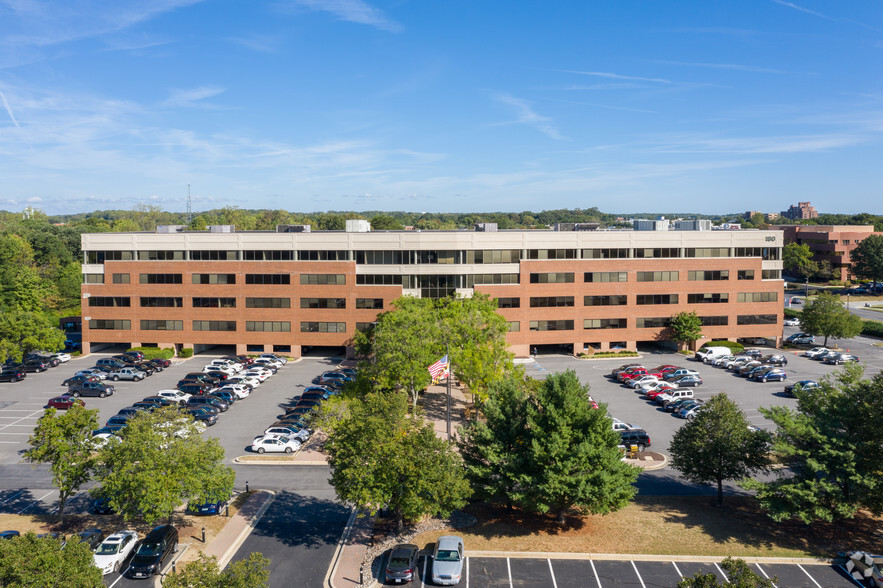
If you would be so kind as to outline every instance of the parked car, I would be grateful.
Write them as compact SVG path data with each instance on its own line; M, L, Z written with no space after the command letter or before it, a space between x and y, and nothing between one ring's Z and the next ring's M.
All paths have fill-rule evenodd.
M265 368L261 367L249 367L244 373L244 375L256 378L262 383L268 379L272 375L271 371Z
M224 385L241 385L245 386L252 392L261 385L261 381L257 378L252 376L246 376L243 372L226 380Z
M854 355L843 353L827 354L822 361L827 364L836 365L841 365L847 363L858 362L859 358Z
M105 426L112 427L119 427L120 429L127 426L133 415L126 415L116 414L108 419Z
M790 317L792 318L785 318L783 321L783 326L800 326L800 322L798 318L794 317Z
M284 365L282 362L276 359L262 356L255 359L253 365L258 366L266 367L274 371L276 371Z
M740 369L740 375L744 377L749 380L755 379L755 378L769 370L774 366L763 364L759 365L755 366L743 374Z
M9 366L10 367L4 366L0 371L0 381L14 382L18 382L24 379L27 375L25 371L19 367Z
M133 405L126 407L120 409L117 414L119 416L124 416L132 418L138 414L144 412L148 411L148 407L145 402L145 405L139 406L135 406ZM154 405L150 405L151 407Z
M670 380L670 384L671 383L678 387L695 387L703 384L702 378L697 374L684 374L686 375L679 376Z
M67 410L76 405L85 406L84 402L78 398L67 395L62 395L50 399L45 408L54 408L58 410Z
M320 391L304 391L301 395L300 400L307 400L324 401L329 399L332 395L326 390Z
M653 383L644 385L640 388L636 390L638 393L645 394L651 391L656 391L668 389L673 389L677 387L677 386L669 382L663 380Z
M813 380L800 380L784 387L784 393L788 396L792 397L796 396L795 391L812 391L820 388L819 384Z
M110 375L109 378L115 381L121 380L129 380L137 382L147 377L147 373L139 369L132 367L124 367Z
M272 424L271 427L295 427L300 429L304 428L308 428L308 423L309 415L300 415L288 414L283 417Z
M825 354L830 350L825 347L815 347L806 351L804 354L805 357L812 359L817 359L821 355Z
M698 375L698 372L694 370L686 368L678 368L665 375L665 378L667 381L671 381L680 376L685 375Z
M288 359L285 357L271 352L268 352L260 354L259 358L267 358L278 361L283 365L287 363Z
M103 398L107 396L112 395L115 391L115 386L101 382L90 381L73 385L68 388L67 394L77 397L80 396L90 396Z
M693 397L683 397L672 401L665 405L664 404L664 409L668 412L672 413L676 413L687 404L703 404L704 402L700 399Z
M226 412L229 408L229 404L218 398L207 395L203 396L192 396L187 402L187 406L196 407L208 406L220 412Z
M77 533L70 538L77 537L81 543L86 543L89 547L90 551L94 552L97 547L101 544L104 537L104 533L102 529L96 528L90 528Z
M141 542L137 548L127 571L128 576L134 578L145 578L160 573L166 560L178 551L178 532L172 525L162 525L154 528Z
M614 431L625 431L635 429L642 429L642 427L638 425L634 425L620 420L621 419L613 418L612 421L612 427Z
M687 419L692 419L702 410L704 405L698 403L696 404L686 404L679 409L678 413L677 413L679 417Z
M398 583L406 583L412 581L417 575L417 566L419 554L419 549L417 545L413 544L398 544L392 548L388 557L385 573L386 582L395 584Z
M118 359L112 358L101 358L96 361L96 366L104 366L117 369L125 366L124 362Z
M174 400L162 396L156 395L144 397L141 402L151 404L157 407L174 406L178 404L178 402Z
M47 362L40 360L29 360L22 365L22 369L27 372L42 372L48 370L50 366Z
M684 398L694 398L694 391L689 389L680 389L671 390L663 394L657 396L655 400L657 404L660 404L664 408L675 401Z
M773 368L754 374L753 379L760 382L776 381L781 382L787 379L787 374L782 368L774 367Z
M167 359L161 358L156 358L147 360L143 363L149 364L154 367L155 371L162 371L166 368L170 367L171 361Z
M321 401L313 399L304 399L302 398L295 403L295 408L300 407L309 407L313 409L319 408L322 404Z
M311 406L296 406L290 409L286 409L286 412L283 418L296 417L300 417L304 418L313 413L315 407Z
M110 514L114 514L113 508L111 507L109 499L105 496L99 496L93 501L92 506L92 511L96 514L103 515Z
M432 562L432 582L437 585L457 585L461 580L464 555L464 547L463 538L456 536L445 535L438 538L431 556Z
M232 394L237 399L244 399L250 395L250 388L243 384L226 384L217 391L224 392Z
M188 382L178 382L177 389L181 392L193 396L200 396L205 394L213 388L203 383L195 382Z
M225 403L229 406L235 403L237 399L237 395L233 392L228 390L221 389L210 392L207 396L217 398Z
M795 345L811 345L815 344L815 336L803 333L798 333L788 337L785 342Z
M252 451L262 454L266 452L278 452L291 453L300 449L303 443L298 439L272 434L259 436L255 438L252 444Z
M119 571L122 564L131 553L138 541L138 536L136 532L132 530L124 530L113 534L104 539L95 551L93 557L94 563L102 572L105 575Z
M192 416L198 423L202 423L206 426L212 426L218 422L218 415L212 407L198 407L192 406L186 408L186 412Z
M191 395L182 391L178 390L170 390L161 390L156 393L156 397L157 396L164 398L180 405L184 405L191 396Z
M629 386L635 389L641 388L643 385L648 384L655 383L659 381L659 377L652 375L643 375L643 376L636 378L626 382Z
M229 496L228 498L217 500L210 500L202 502L192 502L188 504L187 512L200 516L211 516L220 514L222 510L229 500Z
M625 364L611 371L610 376L611 378L616 379L619 373L633 367L645 367L641 364L635 363Z
M650 438L647 432L642 429L633 429L625 431L620 431L620 445L626 447L633 446L637 448L639 452L642 452L651 445Z
M127 357L134 361L140 361L144 360L144 355L141 351L131 350L123 353L122 355Z
M781 354L776 354L772 355L763 356L759 361L765 364L781 366L787 365L788 361L786 356Z
M305 443L309 439L312 433L308 428L296 426L271 426L265 430L264 435L276 435L289 437L298 439Z

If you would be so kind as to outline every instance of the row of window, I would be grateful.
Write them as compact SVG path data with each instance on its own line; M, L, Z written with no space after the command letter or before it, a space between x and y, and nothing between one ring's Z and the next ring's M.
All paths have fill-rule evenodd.
M573 307L576 298L572 296L555 296L551 297L530 297L529 304L531 308L554 307ZM638 294L635 298L635 305L647 305L678 304L680 299L678 294ZM583 306L612 306L627 305L628 295L605 295L601 296L584 296ZM697 293L687 295L687 302L691 304L714 303L729 303L729 293ZM737 294L737 301L741 303L748 302L778 302L778 292L749 292ZM498 308L520 308L520 297L503 297L498 299Z
M551 331L574 330L574 320L537 320L530 322L530 331ZM583 328L587 330L602 329L622 329L627 328L627 318L606 318L602 319L584 319ZM757 325L776 324L778 315L770 314L768 315L738 315L736 325ZM671 317L640 317L635 319L635 328L664 328L669 326L671 322ZM703 326L727 326L729 322L729 317L725 315L717 316L699 316ZM510 322L510 330L518 331L517 321L514 330Z
M346 298L300 298L300 307L304 309L346 309ZM233 297L192 297L192 308L236 308L236 298ZM183 308L183 297L140 297L140 306L147 308ZM245 298L245 308L291 308L291 298ZM131 307L131 297L92 296L87 299L89 307ZM357 298L355 302L355 309L383 309L383 298Z
M745 257L760 257L765 260L781 260L781 249L777 247L734 248L724 247L686 248L602 248L580 249L527 249L523 255L520 249L486 250L301 250L191 250L85 251L86 264L99 264L109 261L293 261L354 261L358 264L376 265L447 264L484 264L517 263L522 259L535 260L581 259L712 258Z
M245 332L291 332L291 323L288 321L245 321ZM192 331L237 332L237 321L192 320ZM300 323L300 332L307 332L346 333L346 322L317 322L305 321ZM140 330L163 331L182 331L184 327L184 320L140 320ZM88 327L93 330L131 330L131 319L91 319Z
M346 285L346 279L345 274L300 274L300 285ZM244 283L250 285L289 285L291 281L291 274L245 274ZM140 284L183 284L183 274L177 273L143 273L138 276ZM213 274L193 273L191 277L192 284L237 284L237 274ZM112 284L130 284L130 274L124 273L113 273L112 278ZM84 274L84 283L104 283L104 274Z

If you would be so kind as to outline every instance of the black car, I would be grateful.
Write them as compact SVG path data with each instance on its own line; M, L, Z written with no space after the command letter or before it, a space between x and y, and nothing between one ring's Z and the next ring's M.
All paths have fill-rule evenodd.
M199 407L192 406L186 408L186 412L190 414L197 421L202 422L208 426L211 426L217 423L218 415L216 409L207 406Z
M106 384L102 382L84 382L69 387L67 394L75 397L82 396L94 396L103 398L113 394L115 390L114 386L110 384Z
M212 387L200 382L190 381L181 381L176 387L179 391L196 396L200 396L206 394Z
M7 539L12 539L21 535L20 531L14 530L8 530L0 532L0 540Z
M66 379L62 382L61 386L70 386L86 382L92 381L97 382L101 380L98 377L84 374L79 374Z
M286 416L278 420L271 425L271 427L293 427L299 429L303 429L308 428L307 419L300 415L286 415Z
M24 357L25 362L33 361L38 362L42 362L48 365L46 367L56 367L62 362L57 357L51 356L47 356L35 354L30 354Z
M636 447L641 452L651 445L650 439L648 433L642 429L631 429L624 431L620 431L621 444L627 448L631 446Z
M294 408L303 407L309 407L313 409L319 408L322 403L320 400L314 399L300 399L296 404Z
M408 583L416 577L417 569L417 563L419 552L418 546L414 544L400 544L393 547L389 555L385 573L386 581L392 583Z
M118 427L123 428L128 425L129 420L131 419L133 415L116 414L109 419L106 423L106 427Z
M133 405L131 406L122 408L118 411L117 416L124 416L130 418L132 418L138 414L147 410L147 406L137 407Z
M218 398L207 395L205 396L194 396L187 400L186 406L191 407L210 407L220 412L224 412L229 409L229 404Z
M127 357L134 361L140 361L144 360L144 354L139 351L126 351L122 355Z
M217 398L228 404L228 405L232 405L237 400L237 396L233 393L229 391L221 390L217 390L209 393L208 396Z
M166 560L178 551L178 532L172 525L164 525L154 528L141 542L137 548L126 573L129 578L146 578L161 572Z
M22 380L26 377L26 373L24 370L17 367L3 367L0 371L0 381L17 382Z
M153 366L157 371L161 371L170 366L171 364L170 360L161 358L157 358L149 360L143 362Z
M91 551L93 551L102 543L104 536L103 530L98 528L94 528L92 529L87 529L76 534L75 536L79 538L81 542L86 543Z
M206 375L217 380L218 385L219 384L226 380L230 377L230 374L224 372L216 371L210 371L205 373Z
M214 384L218 381L208 374L203 372L190 372L185 375L182 379L191 380L196 380Z
M140 402L145 403L149 403L154 405L157 407L176 406L178 403L161 396L150 396L145 398Z
M313 391L306 391L301 394L300 400L309 400L322 401L326 400L330 398L330 393L326 391L325 392Z
M48 370L50 366L48 363L42 360L33 359L25 362L21 367L27 372L42 372Z
M114 511L111 506L108 498L104 497L97 497L93 502L92 507L93 513L101 515L114 514Z

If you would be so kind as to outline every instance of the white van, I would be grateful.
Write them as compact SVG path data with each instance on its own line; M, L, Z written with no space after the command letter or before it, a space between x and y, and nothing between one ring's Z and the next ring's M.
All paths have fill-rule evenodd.
M718 357L729 355L732 353L731 348L720 346L708 346L710 347L705 347L696 352L694 358L696 361L700 361L707 363Z

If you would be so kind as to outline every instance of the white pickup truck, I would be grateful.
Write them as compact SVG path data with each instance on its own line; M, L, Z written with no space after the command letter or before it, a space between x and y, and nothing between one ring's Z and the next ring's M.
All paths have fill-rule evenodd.
M147 374L144 372L135 368L129 367L125 367L113 372L109 375L109 379L116 381L123 380L139 381L145 378Z

